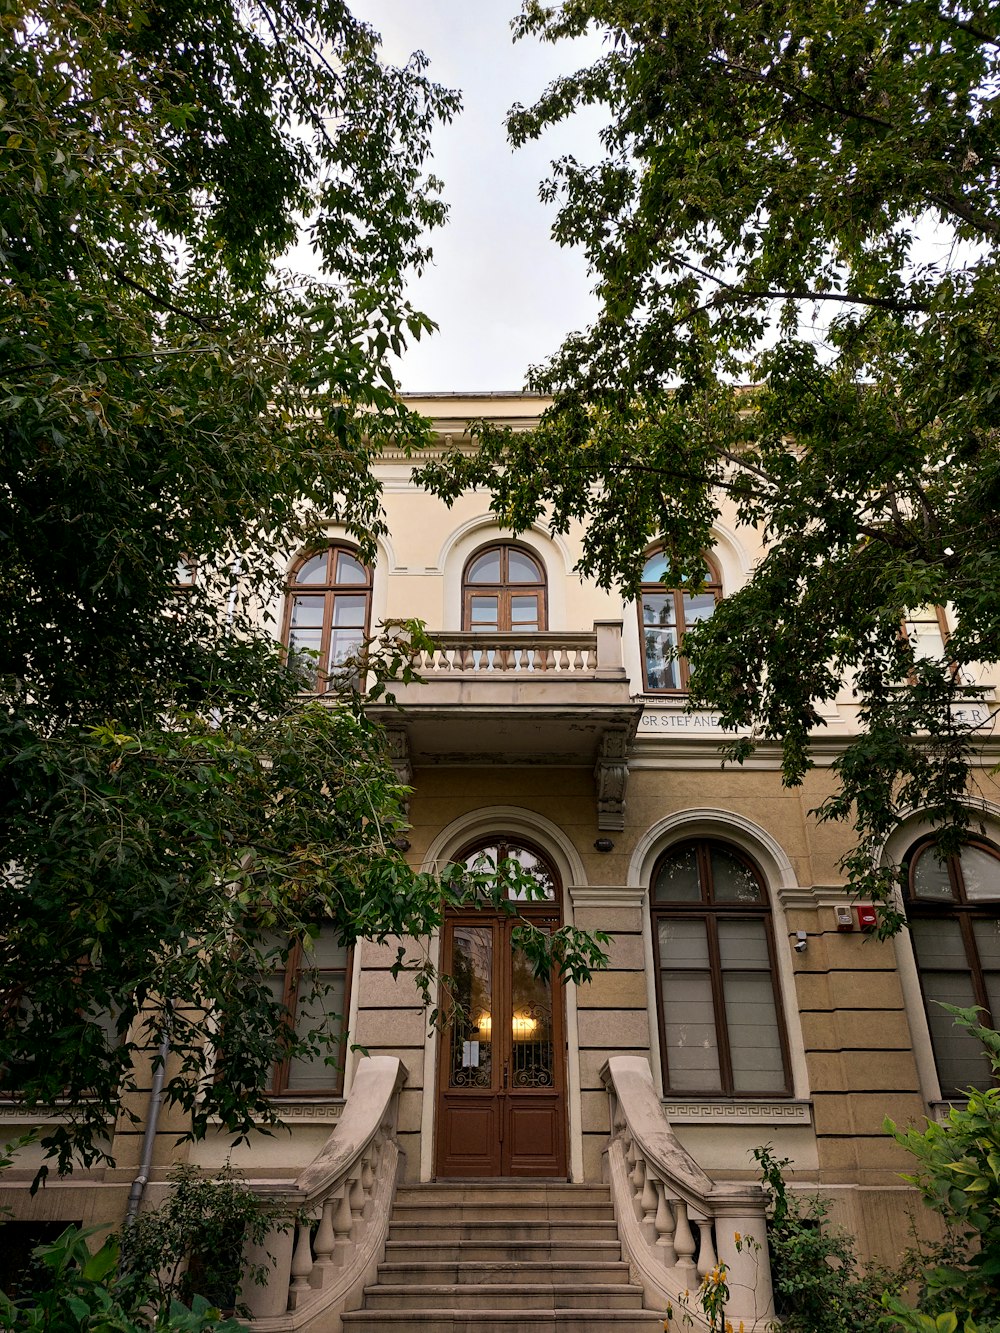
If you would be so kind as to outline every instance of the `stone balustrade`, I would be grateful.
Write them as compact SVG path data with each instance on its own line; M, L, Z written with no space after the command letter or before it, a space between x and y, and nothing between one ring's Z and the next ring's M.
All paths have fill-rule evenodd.
M342 1312L360 1305L363 1290L374 1278L384 1247L402 1157L396 1142L397 1093L405 1080L405 1069L397 1057L378 1056L361 1059L340 1121L321 1151L293 1182L248 1181L260 1198L277 1207L276 1225L262 1245L249 1247L245 1257L249 1265L263 1265L270 1270L266 1287L246 1282L240 1294L240 1302L249 1309L253 1328L263 1333L290 1333L318 1321L325 1333L340 1333Z
M472 677L550 673L566 677L600 679L622 675L621 622L597 622L592 632L531 631L527 632L432 632L433 648L415 653L412 665L422 677L428 679L459 674Z
M647 1306L674 1309L676 1328L688 1327L682 1315L689 1315L693 1330L708 1330L709 1325L701 1316L696 1294L703 1279L723 1262L729 1292L725 1319L749 1333L763 1333L775 1324L767 1242L764 1191L758 1184L713 1182L677 1141L663 1113L646 1057L617 1055L608 1060L601 1073L610 1098L611 1136L606 1156L619 1234L631 1269L643 1286Z

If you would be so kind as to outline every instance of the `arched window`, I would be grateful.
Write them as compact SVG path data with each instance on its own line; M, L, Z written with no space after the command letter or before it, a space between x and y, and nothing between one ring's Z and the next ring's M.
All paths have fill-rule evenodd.
M993 1028L1000 1019L1000 852L985 842L972 841L942 861L935 855L933 839L926 839L909 853L907 914L942 1095L951 1098L969 1085L985 1088L992 1083L989 1064L978 1041L953 1023L952 1017L936 1001L963 1007L980 1006L982 1023Z
M531 632L545 630L547 625L545 569L538 557L522 547L509 543L498 543L476 553L467 563L463 580L463 628L476 632Z
M371 572L351 549L337 544L332 545L302 560L292 572L287 594L284 638L291 660L300 664L317 692L325 690L331 675L360 649L369 631L372 581Z
M537 883L539 891L536 897L529 900L526 893L511 894L516 900L524 902L551 902L557 899L557 879L555 871L543 855L519 841L501 836L485 842L479 842L462 852L457 860L471 869L495 867L508 860L516 862L526 874Z
M711 1095L779 1095L789 1093L787 1046L776 987L771 912L763 876L750 859L732 847L707 839L675 845L660 859L654 871L650 893L665 1090L672 1094Z
M705 580L698 593L682 588L670 589L660 581L667 569L667 559L664 551L655 551L647 558L642 577L640 615L643 650L644 689L649 692L669 691L682 692L688 688L689 672L687 659L681 655L685 631L696 623L710 617L722 595L720 578L712 562L706 558Z

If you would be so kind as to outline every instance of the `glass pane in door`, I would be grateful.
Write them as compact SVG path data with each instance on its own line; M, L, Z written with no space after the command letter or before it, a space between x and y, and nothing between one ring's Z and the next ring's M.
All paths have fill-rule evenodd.
M530 962L522 952L514 948L511 959L511 1049L509 1085L512 1089L551 1088L554 1084L554 1053L551 985L549 979L534 976Z
M454 1009L449 1027L450 1047L449 1086L453 1088L490 1088L492 1078L493 1023L494 1016L493 949L493 932L491 927L455 924L452 929L452 951L450 967L453 989Z

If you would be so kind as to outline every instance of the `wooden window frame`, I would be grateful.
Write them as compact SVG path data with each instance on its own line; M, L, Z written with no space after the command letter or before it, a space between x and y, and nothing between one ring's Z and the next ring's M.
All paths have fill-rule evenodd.
M512 626L510 598L519 594L535 594L539 596L540 622L537 630L529 630L524 633L546 632L548 625L548 584L545 563L537 552L522 544L514 542L492 542L477 549L465 563L462 579L462 627L464 632L474 632L471 617L471 601L474 596L496 595L498 604L498 633L518 633ZM512 550L524 554L540 569L541 581L537 583L516 583L509 580L509 554ZM495 583L471 583L468 577L473 566L479 559L493 550L500 552L500 579Z
M671 588L663 583L641 583L637 605L637 615L639 628L643 689L645 694L678 696L688 693L690 678L690 669L687 657L683 653L683 643L689 628L684 616L684 596L691 593L683 588ZM644 619L645 598L652 595L672 596L674 600L674 611L678 640L678 654L676 658L679 684L676 688L651 686L649 682L648 665L645 640L647 626ZM708 576L702 586L700 591L712 593L717 606L723 596L721 574L713 557L706 553L703 557ZM647 562L663 549L655 546L646 555Z
M777 969L772 907L764 875L754 861L737 847L718 839L696 838L673 844L656 860L650 882L649 899L655 974L658 1030L662 1061L664 1094L679 1099L789 1098L793 1096L790 1055ZM768 952L769 972L773 996L784 1083L780 1090L768 1089L757 1091L735 1089L723 986L723 975L718 940L718 921L725 920L762 920ZM676 1089L670 1084L670 1053L666 1038L658 923L667 920L701 920L705 922L713 1012L719 1062L720 1088ZM714 903L711 855L713 849L726 854L749 870L758 884L761 892L761 903ZM661 868L666 860L690 848L695 850L701 899L688 902L656 902L655 886Z
M971 839L963 845L984 852L997 862L998 890L995 898L970 900L966 893L960 854L950 853L944 861L952 891L952 901L919 897L915 891L914 884L917 865L923 855L933 855L934 837L925 837L912 847L907 856L906 912L908 919L941 920L957 920L969 970L975 1004L983 1010L979 1020L987 1027L995 1027L1000 1020L1000 1013L993 1012L985 982L984 970L972 923L977 920L997 921L1000 917L1000 849L983 839ZM928 1012L928 1001L924 984L924 973L955 972L955 968L942 968L921 965L916 946L914 942L913 955L919 981L925 1016ZM931 1045L940 1088L943 1094L938 1053L931 1035ZM982 1086L995 1086L997 1079L989 1079Z
M928 607L917 607L916 611L930 609L934 611L942 642L943 656L947 657L948 645L951 635L945 608L937 604ZM918 660L914 646L911 641L907 626L913 624L932 623L930 616L919 617L915 614L906 614L900 622L900 638L907 642L914 656L914 660ZM948 668L958 684L966 683L962 680L962 670L958 663L948 657ZM910 677L912 684L913 676L911 672Z
M288 576L282 625L282 641L287 655L290 651L294 598L309 596L325 598L320 643L314 682L314 693L324 693L328 688L332 673L329 668L330 645L333 632L336 600L339 595L364 596L366 601L363 631L364 638L370 636L374 579L372 567L361 560L356 548L347 543L336 541L310 550L296 561ZM341 553L348 555L364 569L367 577L364 583L339 583L335 582L337 556ZM327 579L324 583L308 584L295 582L299 573L311 560L325 552L327 560Z
M289 1062L287 1058L274 1063L266 1092L267 1097L280 1100L313 1099L320 1097L341 1097L343 1092L347 1050L348 1018L350 1009L354 951L348 946L343 969L315 969L302 966L303 940L299 938L293 941L283 968L274 970L274 974L283 974L282 1003L288 1014L288 1026L294 1031L298 991L302 978L309 976L312 971L342 972L344 979L342 1011L340 1015L340 1029L335 1041L329 1045L328 1054L338 1053L338 1064L323 1066L335 1076L329 1086L312 1089L306 1088L288 1089ZM332 923L319 923L320 931L325 927L332 928Z

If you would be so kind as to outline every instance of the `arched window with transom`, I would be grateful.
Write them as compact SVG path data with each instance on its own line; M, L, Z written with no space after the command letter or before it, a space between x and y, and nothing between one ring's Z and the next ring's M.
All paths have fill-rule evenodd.
M942 1002L965 1008L979 1006L981 1023L993 1028L1000 1019L1000 851L986 842L972 841L942 860L936 854L933 839L926 839L913 847L908 859L907 915L942 1096L952 1098L969 1086L984 1088L992 1085L991 1068L980 1043L963 1029L956 1027L950 1014L940 1006Z
M775 979L774 944L770 906L763 874L748 856L727 844L701 838L673 846L660 858L653 873L650 897L665 1091L672 1095L770 1096L790 1094L787 1043Z
M299 561L292 572L287 590L284 635L290 661L298 665L314 690L321 692L327 688L331 676L361 649L370 629L372 574L351 548L335 543Z
M547 629L547 594L544 566L535 554L513 543L497 543L479 551L471 557L466 566L463 579L463 629L475 632L535 632Z
M706 557L704 581L697 593L686 587L670 588L661 581L668 568L667 555L660 549L648 556L643 572L639 611L643 648L643 666L644 688L647 692L684 692L688 689L689 671L687 659L682 655L685 632L695 624L710 617L722 595L721 580L713 562Z

